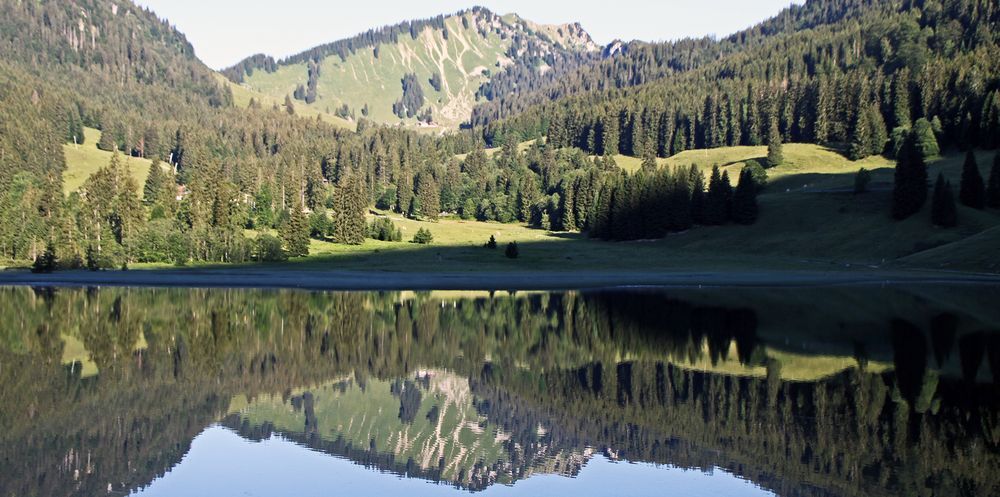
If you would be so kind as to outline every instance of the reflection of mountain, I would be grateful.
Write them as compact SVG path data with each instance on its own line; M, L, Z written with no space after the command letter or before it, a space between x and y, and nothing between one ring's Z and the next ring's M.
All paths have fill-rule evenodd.
M444 482L471 489L481 489L493 483L510 484L535 472L556 472L570 476L577 474L583 460L583 455L548 451L543 447L528 453L504 432L477 411L468 380L445 371L423 371L411 378L388 381L374 379L338 381L303 391L290 397L270 396L260 397L225 420L225 425L250 439L263 439L275 433L302 444L382 470Z
M988 495L1000 492L992 467L1000 463L1000 403L993 378L1000 372L1000 339L988 332L1000 323L993 289L972 288L925 295L869 289L772 292L566 293L464 298L454 296L230 290L75 289L47 290L0 289L0 380L0 495L93 495L142 487L177 463L196 434L219 419L251 439L279 433L300 443L374 467L476 489L540 473L575 474L592 446L612 457L698 468L724 467L782 495ZM819 321L788 313L808 298ZM237 415L228 415L233 398L248 399Z

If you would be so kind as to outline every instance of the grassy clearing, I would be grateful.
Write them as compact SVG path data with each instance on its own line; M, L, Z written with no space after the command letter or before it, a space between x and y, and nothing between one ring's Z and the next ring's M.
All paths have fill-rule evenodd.
M63 175L63 187L66 194L77 191L89 177L100 168L109 165L113 153L97 149L97 144L100 139L101 131L90 128L84 128L85 141L82 145L64 144L64 151L67 168ZM149 172L150 160L122 155L122 159L136 181L141 191Z

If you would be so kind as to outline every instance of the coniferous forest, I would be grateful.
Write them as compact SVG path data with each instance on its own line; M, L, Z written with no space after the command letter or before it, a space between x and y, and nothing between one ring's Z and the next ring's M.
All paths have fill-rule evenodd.
M309 254L311 240L360 245L371 235L369 210L432 223L440 217L526 225L550 231L580 232L595 240L650 240L697 227L754 224L766 211L756 198L767 191L767 170L784 164L784 144L813 144L830 148L850 160L879 156L898 163L885 216L904 221L935 197L927 163L942 154L994 150L1000 143L1000 8L991 0L811 0L726 38L689 39L665 43L615 42L600 50L542 51L526 34L548 39L542 31L519 31L509 50L516 63L490 75L477 94L478 103L461 130L432 134L366 120L368 104L349 130L307 112L322 90L322 58L336 54L340 59L431 30L445 30L446 16L383 28L280 60L257 54L218 74L201 63L183 34L145 8L109 0L76 0L68 2L0 2L0 114L0 249L7 264L35 264L40 272L58 268L118 268L136 263L277 261ZM256 71L272 72L287 64L306 64L301 84L281 101L251 98L246 106L235 103L239 83ZM73 191L64 191L64 145L85 146L85 129L99 130L98 149L116 154ZM738 169L695 161L662 167L658 161L686 151L767 145L768 156ZM954 187L960 208L995 209L997 174L973 162ZM441 74L423 80L410 72L399 81L393 113L432 123L424 98L442 88ZM130 173L132 158L152 161L142 184ZM491 12L479 8L459 14L500 22ZM623 156L641 161L639 168L620 165ZM508 36L500 27L487 36ZM351 118L346 106L336 115ZM544 62L547 71L529 70Z

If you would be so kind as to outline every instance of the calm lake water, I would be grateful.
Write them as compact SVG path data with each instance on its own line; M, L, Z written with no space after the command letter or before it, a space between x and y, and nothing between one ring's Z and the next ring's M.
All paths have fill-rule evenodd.
M348 293L275 290L69 288L0 288L0 497L123 496L545 495L810 496L1000 496L1000 287L931 286L914 288L627 290L583 292L416 292Z

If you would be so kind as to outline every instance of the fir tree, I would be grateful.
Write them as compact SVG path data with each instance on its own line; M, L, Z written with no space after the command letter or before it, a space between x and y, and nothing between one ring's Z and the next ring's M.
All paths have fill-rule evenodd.
M961 177L959 198L961 203L966 206L981 210L985 208L986 204L986 193L984 183L973 151L970 149L967 153L964 163Z
M692 220L694 224L704 225L708 224L706 220L706 196L704 184L704 178L701 172L696 165L692 164L689 172L689 176L691 188L691 199L690 204Z
M168 179L158 159L154 159L150 165L149 170L143 191L143 201L148 207L158 203L165 193Z
M768 136L767 144L768 148L768 154L767 158L769 167L774 167L782 164L784 160L782 146L782 139L778 128L778 124L777 120L772 120Z
M58 267L58 260L56 256L56 249L53 242L49 241L44 252L35 259L31 271L34 273L51 273Z
M417 232L412 239L412 243L424 245L429 244L433 242L433 236L431 232L425 228L419 228Z
M940 155L940 148L930 122L924 118L920 118L914 124L912 133L914 138L917 149L920 153L922 160L926 161L927 159Z
M718 165L714 166L710 177L705 206L705 223L709 225L721 225L726 223L728 216L728 202L730 195L731 187L721 174Z
M994 156L994 160L991 169L986 190L986 205L992 208L1000 208L1000 153L998 153Z
M955 203L951 189L950 183L945 180L943 175L940 172L935 184L932 202L932 221L934 225L946 228L957 226L957 212Z
M895 173L892 214L895 219L902 220L920 211L927 199L927 171L922 152L918 147L916 133L909 133L900 150Z
M735 223L749 225L757 221L758 213L758 207L756 198L757 192L757 188L750 169L744 168L740 174L739 181L733 196L732 207L732 216Z
M485 248L490 249L496 249L497 247L497 242L494 235L491 235L489 239L484 246Z
M113 151L117 149L117 144L116 146L114 135L110 127L106 127L101 131L101 135L97 144L97 148L104 151Z
M439 189L437 184L432 175L428 173L422 173L418 178L416 199L418 199L416 207L416 212L411 212L409 217L414 217L419 216L428 220L437 220L441 210Z
M309 251L310 225L301 205L294 205L291 209L287 222L282 226L281 233L281 237L287 253L289 257L300 257L308 255Z

